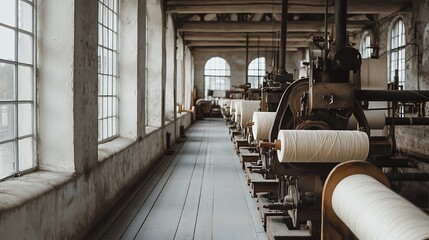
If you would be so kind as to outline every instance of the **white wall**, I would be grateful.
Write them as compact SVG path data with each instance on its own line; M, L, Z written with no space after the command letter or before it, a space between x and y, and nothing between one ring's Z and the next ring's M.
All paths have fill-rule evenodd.
M38 0L38 88L39 104L38 109L39 123L38 146L40 170L23 176L9 179L0 183L0 239L79 239L90 230L129 188L134 185L165 152L166 132L171 133L173 144L177 138L180 126L188 127L191 123L191 114L184 113L164 124L162 109L165 101L169 101L168 106L174 105L174 98L164 99L165 92L161 85L165 78L162 65L166 60L162 41L150 42L149 53L159 57L149 64L149 78L145 80L145 51L146 35L145 22L146 2L135 0L122 0L120 14L120 73L120 137L104 144L98 145L97 140L98 123L97 118L98 83L97 70L98 2L83 0ZM155 15L160 12L159 1L147 1L151 11L149 18L154 25L149 28L149 35L163 38L159 31L162 27L162 16ZM145 84L148 80L150 102L148 112L149 124L156 127L147 127L145 121Z

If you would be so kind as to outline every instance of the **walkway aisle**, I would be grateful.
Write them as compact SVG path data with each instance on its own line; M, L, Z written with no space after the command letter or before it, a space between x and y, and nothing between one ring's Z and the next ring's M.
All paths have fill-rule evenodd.
M157 168L153 170L152 175L146 179L126 196L91 233L87 239L163 239L167 240L174 239L180 240L185 239L207 240L214 239L224 240L231 239L259 240L266 238L254 201L250 196L246 181L237 156L229 139L228 131L222 119L210 119L198 122L191 127L186 142L175 145L175 155L165 157Z

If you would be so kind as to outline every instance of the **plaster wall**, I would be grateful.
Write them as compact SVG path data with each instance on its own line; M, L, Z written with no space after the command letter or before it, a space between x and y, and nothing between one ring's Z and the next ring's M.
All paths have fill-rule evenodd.
M178 137L180 126L188 127L191 123L191 114L187 113L180 114L166 123L161 117L161 110L155 109L154 102L150 103L149 115L158 116L158 120L163 123L161 127L148 127L145 123L145 111L143 101L145 97L145 19L144 15L146 2L134 0L128 0L122 6L124 17L120 19L121 34L126 36L121 39L121 53L128 56L120 67L122 84L120 94L122 110L119 115L131 126L125 126L118 138L103 144L97 142L97 123L98 81L97 70L98 2L83 0L38 0L38 79L38 113L39 119L38 150L39 170L0 182L0 239L81 239L94 225L117 201L132 186L159 160L166 150L166 133L170 132L172 145ZM149 80L158 79L159 92L149 89L162 105L161 83L163 76L161 68L153 68L162 75L153 75ZM155 6L160 7L159 1L152 1ZM128 95L121 99L122 94Z
M166 149L153 146L165 146L165 135L167 131L173 134L171 139L173 143L176 138L174 131L174 124L187 127L191 124L191 114L187 113L180 116L176 122L167 125L150 133L141 141L137 141L121 138L100 146L98 164L85 174L78 174L44 171L40 171L0 183L0 239L78 239L84 236L94 225L132 185L148 171L150 166L157 162Z
M249 56L248 63L246 63L246 51L222 51L218 52L214 51L195 50L192 52L194 60L194 73L195 85L197 89L197 99L204 98L204 68L207 61L213 57L220 57L226 60L230 66L231 74L231 87L236 86L236 87L245 84L248 65L251 61L258 57L265 57L266 67L266 71L272 71L273 56L272 52L261 50L258 55L258 51L250 51ZM294 74L294 78L298 78L299 75L300 61L305 59L305 53L301 50L296 52L287 52L286 57L286 71Z

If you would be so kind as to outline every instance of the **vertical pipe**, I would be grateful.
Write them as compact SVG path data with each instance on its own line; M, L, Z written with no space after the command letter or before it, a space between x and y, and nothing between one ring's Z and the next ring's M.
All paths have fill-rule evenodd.
M328 5L328 0L325 0L325 17L324 21L325 27L324 32L325 30L324 37L324 54L323 59L325 62L327 57L328 43L328 10L329 12ZM324 66L326 65L325 63Z
M347 21L347 0L336 0L335 3L335 46L339 47L343 47L346 46L346 41Z
M248 72L249 56L249 33L246 33L246 62L245 67L246 75L246 79L245 83L248 84Z
M278 74L282 74L286 73L286 45L287 29L287 25L288 5L288 0L282 0L282 8L281 25L281 29L280 34L281 32L280 47L280 52L279 65Z

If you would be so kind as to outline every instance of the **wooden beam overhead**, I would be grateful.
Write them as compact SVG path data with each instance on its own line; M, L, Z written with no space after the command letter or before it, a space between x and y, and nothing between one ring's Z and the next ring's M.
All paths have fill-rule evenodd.
M246 42L244 41L231 41L227 42L211 41L186 41L185 45L192 47L200 47L204 46L211 47L246 47ZM258 44L257 42L253 41L248 43L250 47L271 48L275 47L277 46L273 46L270 42L263 42ZM297 48L305 48L309 46L309 42L288 42L287 45L288 47Z
M206 52L215 52L219 53L228 52L243 52L247 51L245 46L241 47L241 46L230 47L226 47L222 46L223 47L216 47L213 46L209 47L190 47L191 51ZM266 50L271 52L272 48L268 47L258 47L260 48L255 47L251 47L250 46L249 51L253 52L257 52L258 50L261 52ZM287 47L286 51L289 52L295 52L299 50L298 48L288 47Z
M246 41L246 34L240 33L203 33L189 32L184 35L184 40L197 41ZM258 41L258 37L260 42L278 42L280 37L275 34L269 33L264 33L254 34L250 33L249 36L249 41ZM311 41L311 34L305 33L292 33L287 35L289 41ZM322 36L323 32L318 35Z
M180 32L193 32L232 33L245 33L249 32L256 33L258 32L263 33L278 32L280 29L280 22L186 22L178 26L177 30ZM305 33L314 32L322 32L324 29L323 22L317 21L289 21L288 24L288 32L307 32ZM370 21L349 21L347 25L347 30L352 31L361 30L364 26L373 23Z
M191 14L194 13L281 13L281 1L275 1L273 6L272 1L250 1L221 1L210 0L206 1L167 1L167 13ZM392 13L404 9L413 2L410 0L395 1L387 0L380 0L376 1L372 0L355 0L351 1L348 1L348 14L375 14L379 13L386 14ZM297 0L295 1L289 1L288 13L325 13L324 0L301 1ZM332 5L329 10L332 14L334 10Z

